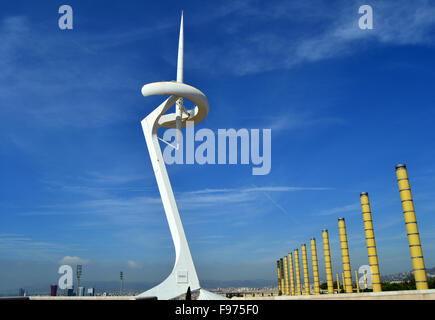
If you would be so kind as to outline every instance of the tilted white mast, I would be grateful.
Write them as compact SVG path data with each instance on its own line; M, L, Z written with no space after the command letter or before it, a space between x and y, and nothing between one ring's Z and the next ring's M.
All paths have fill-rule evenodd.
M179 41L178 49L177 70L177 82L183 83L183 79L184 55L184 39L183 12L182 10L180 26ZM179 140L181 135L182 117L184 107L183 104L183 99L179 98L176 103L176 148L178 151L179 145Z
M155 296L159 299L171 299L186 293L189 287L193 291L201 288L186 237L162 154L157 133L159 127L170 128L176 127L179 132L186 124L186 120L196 124L204 120L209 110L209 105L206 96L199 90L189 85L183 83L183 14L181 20L177 70L177 82L171 81L150 83L143 86L141 91L144 97L155 95L164 95L169 97L145 118L141 122L151 161L162 200L166 216L175 248L175 263L171 273L163 282L145 292L141 293L138 297L144 297ZM224 298L201 289L199 299L224 299ZM183 104L183 97L195 103L195 108L186 111ZM176 102L176 113L166 113ZM185 122L181 122L183 115Z
M182 10L180 27L179 40L178 50L177 71L177 82L183 83L183 75L184 55L184 35L183 16L183 12Z

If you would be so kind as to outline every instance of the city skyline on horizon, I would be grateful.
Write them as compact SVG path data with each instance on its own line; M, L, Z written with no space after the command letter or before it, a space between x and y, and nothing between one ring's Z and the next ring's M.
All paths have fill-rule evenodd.
M278 288L277 279L230 280L210 280L204 279L200 282L204 284L204 288L213 290L217 289L238 288L255 288L259 289L266 288ZM88 280L86 281L81 281L81 286L86 289L92 287L97 295L105 292L109 294L120 294L120 280L96 281ZM57 285L57 283L51 282L46 283L30 284L26 286L6 288L0 289L0 296L10 295L20 290L24 290L28 294L47 294L50 290L50 285ZM144 289L154 287L159 281L152 282L140 281L128 281L124 283L124 291L133 294L141 293ZM382 275L382 282L397 281L402 281L411 274L412 276L412 269L394 274ZM428 277L430 279L435 278L435 267L429 268ZM326 277L320 277L320 284L326 284ZM58 293L62 295L66 291L58 288ZM75 294L76 285L73 285L73 290ZM310 286L313 287L314 283L310 282Z

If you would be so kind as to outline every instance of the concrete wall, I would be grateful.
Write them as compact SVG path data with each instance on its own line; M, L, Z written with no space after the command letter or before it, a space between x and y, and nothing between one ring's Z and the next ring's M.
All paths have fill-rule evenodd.
M435 289L428 290L414 290L392 291L379 292L375 293L371 292L367 293L359 293L337 294L327 294L304 296L306 295L298 296L286 296L260 297L233 297L232 300L303 300L435 300Z

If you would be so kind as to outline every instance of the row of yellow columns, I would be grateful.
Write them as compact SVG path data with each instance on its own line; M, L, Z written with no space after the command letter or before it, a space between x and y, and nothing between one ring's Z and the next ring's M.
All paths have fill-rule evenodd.
M299 252L297 248L294 250L296 278L296 291L293 268L293 257L292 253L277 261L278 265L278 281L280 294L287 295L302 295L302 285L300 267ZM345 293L352 293L353 291L351 270L345 220L344 218L338 218L343 269L342 278L343 288ZM326 277L328 289L328 293L334 293L332 273L332 268L328 230L324 229L322 232L324 253L325 261ZM317 254L316 242L315 238L311 238L311 249L313 270L314 286L314 294L320 294L320 285ZM302 260L304 283L304 294L309 296L310 290L308 264L306 244L302 244L301 248L302 254ZM379 270L376 257L371 262L372 270ZM337 292L340 293L340 281L337 273ZM374 284L378 281L373 277ZM357 272L356 274L356 282L358 281ZM357 290L359 293L359 287L357 283ZM379 283L379 290L376 291L380 291L380 280ZM371 240L374 242L374 236ZM290 269L287 267L290 263ZM373 287L375 292L375 286Z
M410 250L417 290L421 290L428 289L427 277L420 240L407 171L405 164L400 164L396 166L396 172L402 204ZM360 197L369 263L373 282L373 292L378 292L382 291L379 268L371 210L367 192L361 192ZM296 278L294 277L293 268L293 254L289 253L284 259L277 260L278 272L278 286L280 294L291 295L302 295L302 287L299 262L299 253L297 248L294 252ZM345 293L352 293L353 291L349 252L347 237L346 227L344 218L339 218L338 222L343 270L342 277L343 289ZM329 295L334 293L332 270L328 230L324 229L322 233L327 285ZM314 294L320 294L320 286L317 253L316 242L315 238L311 238L311 249L313 270L314 288ZM302 255L304 282L304 293L309 296L310 290L308 266L306 245L302 243ZM358 280L358 274L355 270L356 284L356 291L360 292ZM341 293L339 275L337 272L337 292ZM364 272L364 277L365 287L367 288L366 276ZM287 269L290 263L290 270ZM290 271L290 280L288 276Z
M295 249L293 253L291 253L277 261L278 286L279 294L286 295L302 295L302 292L307 295L311 294L310 289L307 251L306 244L302 244L302 265L304 282L304 286L302 286L301 270L300 265L299 250ZM314 294L320 294L320 284L318 266L316 242L314 237L311 240L311 250L313 266L314 290ZM302 291L302 287L305 289Z

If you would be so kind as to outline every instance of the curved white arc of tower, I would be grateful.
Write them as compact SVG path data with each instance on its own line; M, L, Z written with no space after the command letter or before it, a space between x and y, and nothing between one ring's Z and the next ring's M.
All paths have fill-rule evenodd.
M175 82L154 82L143 86L141 91L143 96L162 95L173 95L179 97L183 97L195 103L195 108L186 111L191 115L189 117L185 116L185 120L188 120L196 124L204 120L209 111L209 105L206 96L199 90L187 84ZM158 120L161 127L170 128L174 128L177 114L172 113L170 114L162 114ZM182 126L183 128L187 125L186 121L183 121Z

